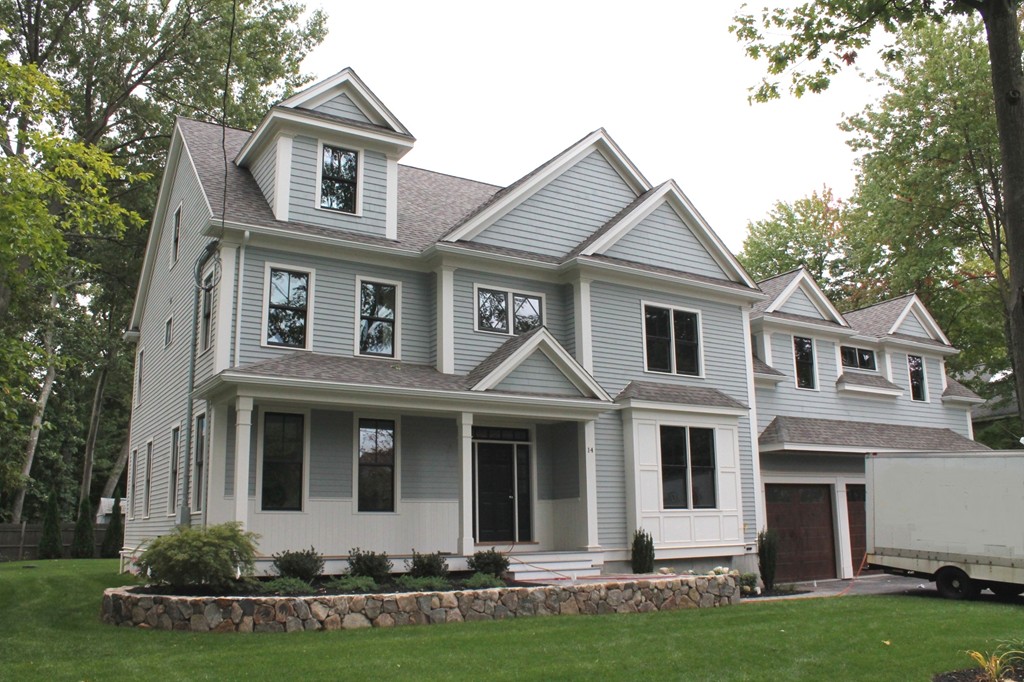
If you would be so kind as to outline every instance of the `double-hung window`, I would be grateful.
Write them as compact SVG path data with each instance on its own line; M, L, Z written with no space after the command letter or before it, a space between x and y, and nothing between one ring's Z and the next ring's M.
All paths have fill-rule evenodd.
M876 361L874 350L853 347L849 346L841 346L841 359L843 367L876 371Z
M358 152L331 145L322 144L320 179L320 192L319 207L347 213L357 213L358 167Z
M518 335L543 325L543 296L506 290L477 287L477 330Z
M660 425L661 474L662 482L662 505L664 509L714 509L717 505L716 465L714 429L706 428Z
M179 465L180 435L180 427L176 426L171 429L170 446L170 479L168 487L168 509L170 513L176 512L179 492Z
M360 419L358 429L358 512L395 512L396 449L395 444L395 424L394 420L374 419Z
M201 329L200 348L201 352L207 350L210 346L212 338L212 302L214 282L212 273L204 279L202 291Z
M307 348L309 339L309 307L311 296L312 272L284 268L270 267L268 271L267 315L265 332L267 345L295 348Z
M913 355L908 355L907 358L912 400L922 402L927 401L927 392L924 365L924 361L921 356Z
M398 343L398 315L400 296L400 285L396 283L359 280L359 323L358 354L363 355L390 357L398 357L397 347Z
M195 448L192 477L192 510L198 512L202 511L203 503L204 468L206 452L206 414L200 414L195 419Z
M146 466L144 482L143 513L144 518L150 517L150 506L152 486L153 447L153 442L149 441L146 446Z
M644 305L644 326L646 365L647 371L696 376L701 375L700 358L700 323L698 313L690 311L652 305Z
M266 412L263 418L263 460L262 464L261 509L265 511L302 511L303 500L305 433L305 414Z
M808 389L816 389L816 379L815 360L813 339L805 337L793 336L796 379L797 388Z

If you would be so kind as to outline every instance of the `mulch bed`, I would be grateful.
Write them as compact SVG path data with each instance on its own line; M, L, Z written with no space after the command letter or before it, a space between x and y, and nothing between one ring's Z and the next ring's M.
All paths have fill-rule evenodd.
M932 678L932 682L985 682L987 679L979 668L973 668L937 674ZM1024 665L1018 665L1006 671L1001 679L1006 680L1024 680Z

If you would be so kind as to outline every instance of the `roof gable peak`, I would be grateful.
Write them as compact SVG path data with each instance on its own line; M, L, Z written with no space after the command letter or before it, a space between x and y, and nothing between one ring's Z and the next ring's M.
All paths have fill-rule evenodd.
M768 306L765 310L766 313L773 313L780 310L798 290L803 293L822 316L826 320L836 323L844 327L849 327L848 323L837 309L825 295L815 280L803 265L791 273L796 273L786 286Z
M396 132L411 135L408 130L367 86L349 66L320 81L280 102L277 106L284 108L305 108L312 109L333 98L343 94L349 97L360 111L374 124L387 127Z
M903 310L897 318L887 333L891 335L895 334L908 317L913 315L933 340L938 341L946 345L952 345L934 318L916 294L911 294L907 297L907 302Z

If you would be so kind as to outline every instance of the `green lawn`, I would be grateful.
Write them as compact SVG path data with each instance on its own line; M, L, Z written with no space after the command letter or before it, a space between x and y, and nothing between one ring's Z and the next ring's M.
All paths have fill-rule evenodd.
M319 678L361 680L403 678L433 679L602 680L614 679L687 680L928 680L933 673L970 666L964 649L990 649L1005 639L1024 639L1024 607L993 602L956 603L933 598L930 591L899 597L850 597L756 603L711 610L613 616L520 619L513 621L375 630L281 634L195 634L121 629L101 624L98 618L102 588L124 584L112 560L68 560L0 564L0 680L203 680Z

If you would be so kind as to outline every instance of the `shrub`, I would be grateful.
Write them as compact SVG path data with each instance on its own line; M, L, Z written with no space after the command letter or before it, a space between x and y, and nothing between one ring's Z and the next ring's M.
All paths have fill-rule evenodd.
M641 528L635 530L632 543L631 554L631 567L633 572L638 574L653 573L654 569L655 553L653 539L650 533Z
M119 489L114 494L114 500L111 519L102 543L100 553L101 557L106 558L113 558L118 556L123 546L123 533L124 529L121 511L120 496Z
M73 558L93 558L95 554L95 541L93 525L93 513L91 504L87 496L81 503L75 527L70 553Z
M322 574L324 566L324 558L311 546L309 550L287 551L272 555L274 568L282 578L295 578L309 583Z
M754 573L743 573L740 577L740 585L743 590L744 593L755 591L757 587L758 575Z
M479 551L469 558L468 563L470 570L499 577L509 569L509 559L504 555L492 547L491 549Z
M451 585L447 579L436 576L427 576L417 577L406 574L396 579L396 585L402 589L411 591L424 592L445 591L450 589Z
M42 532L38 549L38 559L58 559L63 557L63 546L60 528L60 515L56 491L54 490L49 495L44 513Z
M463 582L464 587L470 589L484 589L501 587L505 587L505 582L500 578L489 573L477 572Z
M372 578L378 583L386 582L393 566L386 552L377 553L372 551L364 551L357 547L350 550L349 563L349 574L355 576L363 576Z
M260 593L267 595L293 596L304 595L310 595L314 593L312 586L307 581L294 577L280 577L260 584Z
M332 591L351 593L370 593L378 590L378 585L374 579L367 576L346 575L338 577L333 579L326 584L327 588Z
M446 559L442 555L440 551L429 554L420 554L413 549L412 559L405 562L410 575L417 578L428 577L447 578L449 571Z
M766 529L758 533L758 562L760 574L766 590L770 591L774 588L778 551L778 535L774 530Z
M177 589L199 587L206 587L214 589L227 589L239 574L248 576L252 573L258 535L242 531L240 524L235 521L203 528L179 527L175 533L156 538L142 554L138 562L141 572L155 582L165 584Z

